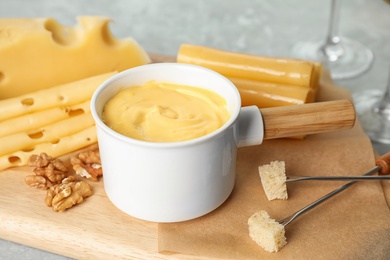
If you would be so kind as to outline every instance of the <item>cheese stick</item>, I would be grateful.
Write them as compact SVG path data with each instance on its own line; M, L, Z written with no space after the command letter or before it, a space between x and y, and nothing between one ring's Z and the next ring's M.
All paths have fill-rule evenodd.
M89 112L81 115L73 117L63 120L57 122L37 129L32 129L26 132L22 132L1 137L0 138L0 155L8 154L20 150L24 151L25 150L33 149L37 144L45 142L51 142L55 143L62 137L66 136L71 135L94 125L94 121L92 116Z
M64 119L90 112L90 101L88 101L78 104L71 106L59 107L43 110L36 112L13 118L6 120L0 122L0 137L29 130L34 129L54 123Z
M269 82L307 87L311 87L314 81L313 76L314 66L312 62L293 59L266 57L241 53L225 51L207 47L184 44L180 47L177 56L177 62L184 63L194 64L209 68L227 77L232 77Z
M323 66L322 63L317 62L313 62L314 67L313 74L311 85L311 89L315 90L314 91L314 93L317 93L320 87L320 81L322 73Z
M4 120L45 109L77 104L89 100L94 92L101 83L116 73L116 71L104 74L58 86L38 91L12 98L0 100L0 106L1 110L0 117L0 122Z
M314 102L314 91L309 88L285 85L275 83L263 82L238 78L229 78L239 91L241 96L242 106L246 106L255 105L261 108L274 107L278 106L293 105L303 104L311 102Z
M5 155L0 156L0 171L12 167L17 166L21 166L26 165L30 156L34 154L39 154L45 152L51 156L56 157L61 156L88 146L97 142L96 130L95 126L92 126L79 132L71 135L60 138L57 143L47 142L36 145L34 149L27 151L19 151Z

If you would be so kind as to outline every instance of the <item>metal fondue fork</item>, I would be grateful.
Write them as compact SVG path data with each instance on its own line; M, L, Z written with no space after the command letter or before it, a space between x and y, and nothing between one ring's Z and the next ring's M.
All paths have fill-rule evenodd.
M337 181L337 180L341 181L350 180L358 181L371 180L390 180L390 176L382 176L384 175L378 176L371 176L363 175L361 176L286 176L286 183L291 182L310 180Z
M337 194L346 189L358 181L355 180L347 183L324 196L308 205L289 216L283 219L278 221L281 224L285 227L298 217L304 213L317 206L323 202ZM389 174L390 172L390 152L388 152L376 160L376 167L375 167L361 176L359 176L364 178L376 172L378 172L381 174Z

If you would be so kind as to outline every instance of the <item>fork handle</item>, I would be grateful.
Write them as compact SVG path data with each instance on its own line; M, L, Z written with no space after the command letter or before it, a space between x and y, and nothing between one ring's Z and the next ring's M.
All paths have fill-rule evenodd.
M376 160L376 165L380 167L379 173L382 174L390 174L390 152L388 152L383 155Z
M278 222L284 226L286 226L289 224L298 217L304 213L315 207L337 194L346 189L355 183L357 182L355 181L351 181L338 188L327 194L315 201L289 216L279 221ZM377 166L373 168L361 176L368 176L374 174L375 172L388 173L389 173L390 157L390 151L379 158L376 162Z

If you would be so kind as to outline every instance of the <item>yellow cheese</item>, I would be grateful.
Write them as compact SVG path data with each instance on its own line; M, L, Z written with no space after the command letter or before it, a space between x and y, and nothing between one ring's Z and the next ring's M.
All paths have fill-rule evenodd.
M78 18L78 23L75 27L61 25L56 20L49 18L27 18L23 19L13 18L0 18L0 99L9 98L42 89L113 71L121 71L136 66L145 64L150 62L150 58L141 46L133 38L117 39L110 32L109 24L111 20L105 17L84 16Z
M154 142L174 142L188 140L200 137L210 133L218 129L228 121L230 115L226 107L226 100L222 97L213 91L197 87L176 84L165 82L149 81L140 86L132 86L120 91L109 100L104 107L103 119L106 124L117 132L135 139Z
M94 125L95 124L91 114L89 112L84 114L80 115L56 122L56 123L35 129L32 129L26 132L22 132L0 137L0 155L3 155L18 151L19 150L24 151L33 149L37 144L47 142L57 143L61 138L76 133Z
M90 99L93 93L100 84L107 79L115 74L115 72L108 73L88 78L70 83L49 88L31 93L8 99L0 100L0 106L1 110L0 117L0 122L7 119L50 108L72 105L81 103Z
M43 110L36 112L13 118L6 120L0 122L0 137L16 133L22 132L26 132L31 129L37 129L40 127L48 125L59 121L68 118L90 112L90 102L89 100L83 103L70 106L64 106Z
M314 62L314 64L313 79L311 85L311 89L313 89L315 94L319 91L320 87L320 81L322 74L323 64L318 62Z
M275 83L263 82L238 78L229 78L239 91L241 98L242 102L242 106L246 106L255 105L262 108L291 105L296 105L314 102L315 97L314 94L314 90L310 88L296 86L286 85Z
M5 155L0 156L0 171L10 167L26 165L30 156L34 154L39 154L45 152L51 156L56 157L61 156L66 154L80 149L97 142L96 129L94 125L88 128L74 134L60 138L57 142L53 143L51 142L47 142L41 143L35 146L34 149L26 151L19 151Z
M195 64L209 68L227 77L231 77L268 82L307 87L311 87L314 83L314 66L313 62L293 59L266 57L235 52L232 52L201 46L182 44L177 55L177 62Z

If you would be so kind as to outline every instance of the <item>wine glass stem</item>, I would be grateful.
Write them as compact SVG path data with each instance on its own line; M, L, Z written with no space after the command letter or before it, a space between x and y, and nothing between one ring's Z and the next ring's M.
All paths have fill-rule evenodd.
M329 19L328 31L325 44L320 48L320 52L326 57L328 61L335 61L341 57L344 53L344 50L340 43L341 41L339 34L339 24L340 10L340 6L341 0L331 0L330 18Z
M389 73L388 78L386 89L383 97L380 101L376 109L377 111L377 112L385 114L384 113L390 114L390 75Z
M387 97L387 100L390 100L390 73L389 72L387 86L386 88L385 93L384 95L386 99Z
M339 31L339 27L340 7L340 0L331 0L331 4L330 15L328 31L326 44L337 44L340 42Z

